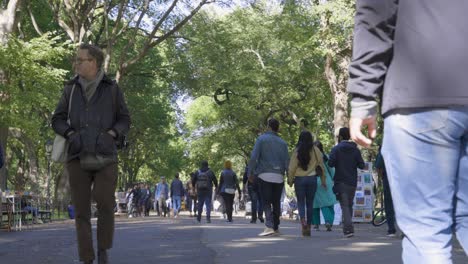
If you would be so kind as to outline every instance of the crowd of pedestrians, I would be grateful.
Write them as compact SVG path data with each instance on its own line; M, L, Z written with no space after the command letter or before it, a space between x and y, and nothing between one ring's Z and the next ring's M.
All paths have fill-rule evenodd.
M228 160L224 161L223 168L218 177L206 161L202 161L199 168L190 174L190 179L184 183L180 179L180 174L176 173L169 184L163 175L152 190L144 183L137 184L127 192L127 200L129 217L148 216L151 206L158 216L165 217L171 216L176 218L182 208L188 211L190 216L196 217L196 222L201 224L203 211L205 213L206 223L211 223L211 215L214 208L227 218L226 222L232 222L235 209L236 190L238 202L244 196L249 198L251 223L263 222L266 226L259 236L279 235L280 220L282 215L293 215L289 200L294 200L297 207L302 236L311 236L311 230L320 230L320 225L324 224L326 230L331 232L335 216L334 205L339 202L342 211L344 236L351 237L355 234L352 221L354 196L356 191L358 169L364 169L364 161L356 144L350 140L349 128L344 127L339 130L338 144L333 147L329 155L326 154L320 141L314 139L312 133L308 131L303 120L298 141L290 156L287 143L278 135L280 125L279 121L273 118L268 121L268 130L256 140L250 159L246 164L242 179L244 195L240 187L238 176L234 171L232 162ZM290 187L294 187L295 197L288 200L285 189L285 179ZM394 221L390 220L389 235L396 232ZM382 161L378 159L377 167L381 173ZM387 201L386 206L391 210L391 206ZM322 214L325 223L320 223ZM386 185L386 196L390 196ZM393 215L389 210L388 215Z

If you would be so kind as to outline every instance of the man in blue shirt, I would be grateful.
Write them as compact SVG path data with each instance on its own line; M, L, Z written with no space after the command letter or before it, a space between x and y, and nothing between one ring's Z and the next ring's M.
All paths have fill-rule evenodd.
M289 163L289 156L287 143L278 135L279 127L279 121L273 118L268 121L268 130L257 139L251 157L249 164L249 183L253 183L257 179L265 214L265 230L258 236L267 236L279 234L279 229L281 210L281 196L284 186L284 176L287 170Z
M184 190L183 184L179 179L179 173L175 173L175 179L172 181L170 189L170 195L172 200L172 204L174 216L176 219L181 206L181 202L182 196L184 196L185 191Z
M162 216L166 217L167 215L166 201L169 195L169 187L164 176L161 176L161 182L157 185L155 193L155 198L158 202L159 210L158 216L164 215Z

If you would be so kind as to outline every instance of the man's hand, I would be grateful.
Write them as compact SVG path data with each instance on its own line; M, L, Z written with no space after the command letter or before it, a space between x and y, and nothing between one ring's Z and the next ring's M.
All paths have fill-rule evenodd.
M364 147L369 147L372 143L373 139L375 139L377 133L376 128L376 118L375 116L371 116L365 119L355 118L351 118L349 123L350 129L350 134L353 141L360 145ZM368 133L367 137L363 134L362 134L361 130L367 126Z

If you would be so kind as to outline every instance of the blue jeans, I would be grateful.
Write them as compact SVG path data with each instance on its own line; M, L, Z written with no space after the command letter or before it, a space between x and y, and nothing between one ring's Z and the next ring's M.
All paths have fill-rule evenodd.
M172 203L174 215L175 216L177 215L180 209L181 205L181 196L173 196L172 199Z
M206 216L207 220L210 220L211 207L212 199L212 193L211 191L207 192L204 192L198 191L198 211L197 220L199 221L201 220L201 216L203 209L203 205L207 206L206 207Z
M452 263L451 257L452 243L452 231L455 231L458 239L466 253L468 249L468 118L468 107L458 107L460 108L401 110L385 118L385 124L383 148L382 152L384 157L392 195L395 206L396 219L399 226L405 235L403 242L403 252L402 256L404 263Z
M315 194L317 187L317 176L302 176L300 177L295 177L294 181L295 187L295 192L297 199L297 203L300 219L306 219L306 224L312 224L313 214L313 202Z

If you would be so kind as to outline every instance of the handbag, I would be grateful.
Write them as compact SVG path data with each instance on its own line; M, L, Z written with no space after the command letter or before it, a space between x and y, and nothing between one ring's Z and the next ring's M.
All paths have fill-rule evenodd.
M69 144L66 138L65 139L62 135L56 134L53 144L53 145L51 156L51 160L54 162L59 163L65 163L67 160L67 156L68 152ZM70 114L72 99L75 87L75 84L74 84L71 92L68 106L67 119L67 124L71 125L70 124Z

